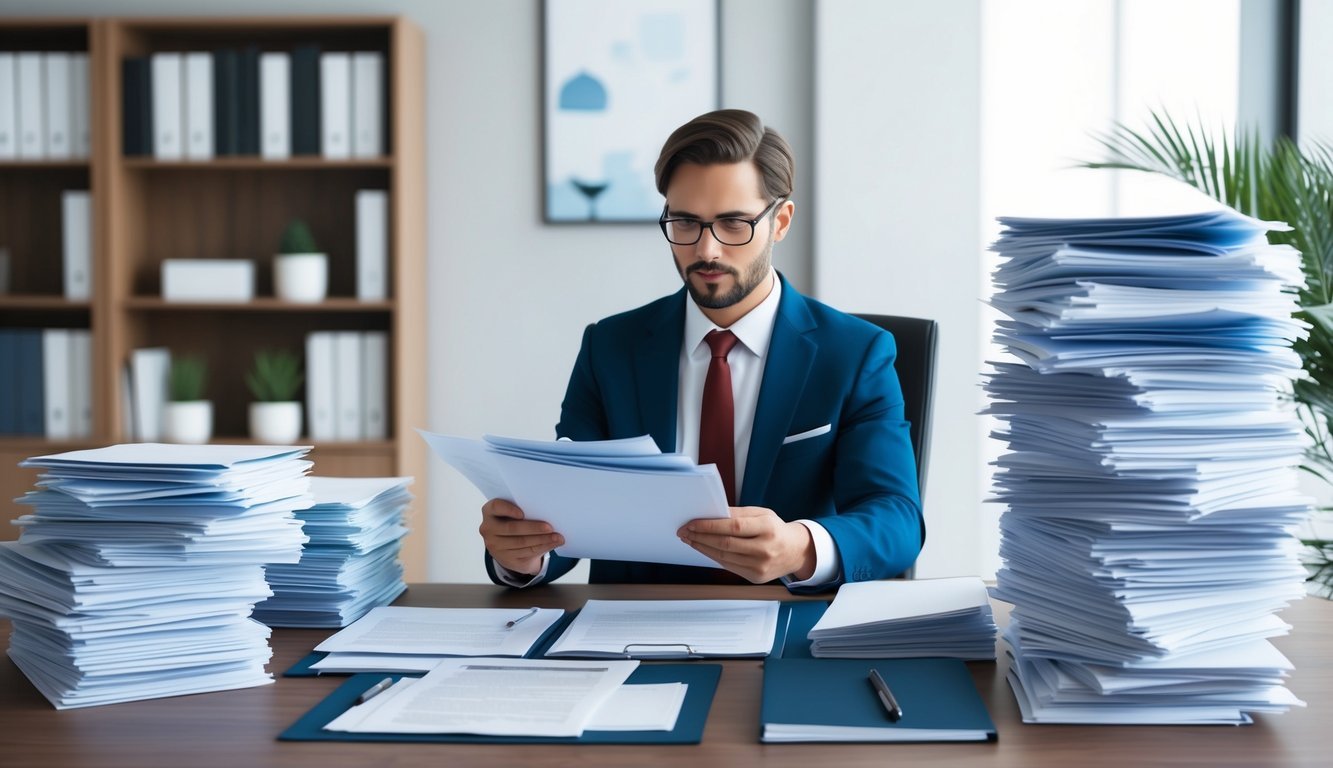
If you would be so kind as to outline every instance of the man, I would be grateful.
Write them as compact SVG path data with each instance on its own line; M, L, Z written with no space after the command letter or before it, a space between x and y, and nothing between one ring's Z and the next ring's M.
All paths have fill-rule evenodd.
M670 135L656 165L657 188L667 199L660 223L685 286L680 292L588 327L563 402L557 436L580 441L651 435L664 452L678 451L717 465L732 505L729 519L695 519L677 531L681 539L726 570L618 561L592 561L592 582L762 583L781 578L791 590L816 591L850 581L889 578L912 565L925 538L914 461L899 382L893 367L895 344L889 333L798 294L772 267L772 245L786 237L793 220L794 159L787 142L748 111L722 110L697 117ZM485 503L480 531L486 545L488 571L495 582L519 587L546 582L566 573L576 562L551 553L564 539L545 522L527 519L519 507L501 499Z

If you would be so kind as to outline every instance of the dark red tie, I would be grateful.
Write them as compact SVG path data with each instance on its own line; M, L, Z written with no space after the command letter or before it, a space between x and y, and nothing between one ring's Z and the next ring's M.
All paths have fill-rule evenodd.
M706 377L702 399L699 445L699 464L716 464L730 505L736 505L734 445L734 411L731 373L727 356L738 340L732 332L715 330L709 333L705 339L711 350L712 356Z

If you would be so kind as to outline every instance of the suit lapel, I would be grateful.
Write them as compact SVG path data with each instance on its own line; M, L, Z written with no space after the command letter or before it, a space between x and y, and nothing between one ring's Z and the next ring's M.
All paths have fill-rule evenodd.
M636 351L634 368L639 411L642 426L652 437L663 452L675 452L679 377L679 358L683 335L685 292L683 288L667 304L666 308L648 328Z
M775 323L757 405L739 502L745 506L761 504L782 442L789 430L817 352L818 345L804 334L816 327L803 298L783 278L782 295Z

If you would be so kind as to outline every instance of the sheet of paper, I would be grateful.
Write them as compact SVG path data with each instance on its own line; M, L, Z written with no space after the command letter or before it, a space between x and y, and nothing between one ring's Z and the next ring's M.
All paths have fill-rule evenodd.
M341 723L341 717L324 727L330 730L382 733L463 733L480 735L578 737L596 712L616 691L639 664L631 660L576 661L493 659L448 659L413 684L391 695L388 701L375 704L385 693L370 700L371 710Z
M349 674L377 672L410 674L430 672L446 656L434 655L407 655L345 652L331 652L323 659L310 665L310 669L323 673L338 674Z
M674 729L689 686L683 683L662 683L658 684L625 684L619 687L608 700L595 711L585 729L594 731L670 731Z
M773 648L780 605L777 601L737 600L695 600L683 601L661 600L590 600L546 655L584 657L639 657L727 656L731 657L764 656Z
M389 654L466 656L522 656L552 624L564 614L563 609L538 608L536 614L523 618L531 609L489 609L423 608L387 606L374 608L359 620L316 646L317 651L333 652L338 651ZM506 622L522 618L511 628L506 628Z

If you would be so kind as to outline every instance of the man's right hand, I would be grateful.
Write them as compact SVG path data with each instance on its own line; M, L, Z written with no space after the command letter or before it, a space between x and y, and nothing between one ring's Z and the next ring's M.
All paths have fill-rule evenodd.
M514 574L534 575L540 571L543 555L564 544L564 539L545 521L525 520L523 510L511 502L493 498L482 507L483 520L479 528L487 550L495 562Z

